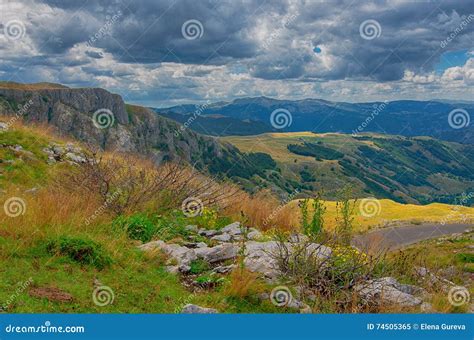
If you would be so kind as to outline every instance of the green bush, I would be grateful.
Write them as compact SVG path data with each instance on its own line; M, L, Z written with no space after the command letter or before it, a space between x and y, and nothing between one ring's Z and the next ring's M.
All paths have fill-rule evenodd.
M158 230L150 218L143 214L137 214L129 216L119 216L114 220L113 224L126 231L128 237L135 240L139 240L143 242L149 242Z
M49 240L46 245L46 249L48 253L54 255L58 254L67 257L75 262L86 265L92 265L98 269L102 269L110 265L112 262L111 258L107 255L105 251L101 245L91 240L87 239L63 236L56 239Z
M192 261L190 264L191 270L190 268L190 273L193 274L199 274L208 271L210 268L210 266L208 262L204 260L200 259L199 259Z

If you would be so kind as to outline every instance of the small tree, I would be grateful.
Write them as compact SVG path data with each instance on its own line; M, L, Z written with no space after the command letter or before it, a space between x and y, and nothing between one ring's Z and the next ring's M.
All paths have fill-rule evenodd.
M338 236L341 243L345 245L350 245L353 231L354 211L356 204L356 200L351 200L352 190L348 187L346 187L340 191L338 200L336 203L336 233Z

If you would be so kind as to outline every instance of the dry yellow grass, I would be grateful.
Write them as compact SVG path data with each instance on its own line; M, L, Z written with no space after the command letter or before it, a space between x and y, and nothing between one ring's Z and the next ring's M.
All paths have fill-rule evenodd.
M403 204L387 199L376 200L372 199L360 199L356 201L354 212L354 232L362 232L374 228L400 224L417 224L425 222L450 223L469 223L474 221L474 207L467 207L436 203L425 205ZM264 230L274 227L284 230L295 230L300 228L300 210L298 206L299 200L294 200L285 205L281 205L275 198L268 194L260 194L252 197L248 196L235 204L232 208L233 215L237 216L236 211L243 211L250 224ZM325 228L332 231L336 225L336 201L325 201L326 210L325 219ZM370 210L370 205L375 210ZM366 213L375 214L370 216Z
M262 286L258 280L258 275L243 268L236 268L229 276L230 280L229 284L225 288L225 294L228 296L242 298L255 294L261 290L262 290Z
M34 194L28 194L11 191L6 193L6 197L15 198L15 204L11 203L7 209L16 215L0 214L0 235L17 239L31 243L38 239L50 236L62 234L66 232L76 233L79 231L85 231L92 230L94 226L87 226L85 222L87 218L93 215L100 204L94 197L86 197L83 195L72 193L68 193L55 189L44 189ZM110 220L107 214L101 214L96 217L97 225L103 222Z
M295 215L297 212L294 207L282 204L272 195L268 191L263 191L255 195L250 195L246 193L240 192L237 199L236 199L225 209L224 213L234 219L239 220L241 217L241 213L243 213L249 225L265 230L272 228L277 228L283 230L291 230L296 226L295 221Z
M395 223L408 223L417 224L425 222L442 222L446 223L467 222L474 220L474 207L467 207L436 203L425 205L404 204L395 202L388 199L379 199L381 200L369 199L366 200L360 199L356 201L354 212L354 223L355 231L364 231L376 227L381 227ZM332 201L325 201L324 203L327 208L325 217L326 225L329 229L333 229L336 224L336 202ZM298 211L298 201L296 200L287 204L291 207L291 211Z
M12 82L11 82L4 81L0 82L0 88L12 89L25 90L30 90L51 89L56 89L67 88L66 86L58 84L45 82L37 83L33 83L27 84Z

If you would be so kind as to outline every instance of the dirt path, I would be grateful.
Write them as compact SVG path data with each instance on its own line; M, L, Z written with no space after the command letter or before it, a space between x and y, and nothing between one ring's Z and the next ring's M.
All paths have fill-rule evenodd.
M446 235L463 232L467 230L473 230L474 226L473 224L446 224L426 223L424 224L393 227L385 228L376 230L354 237L353 244L361 249L374 248L394 250L412 244L425 240L439 237Z

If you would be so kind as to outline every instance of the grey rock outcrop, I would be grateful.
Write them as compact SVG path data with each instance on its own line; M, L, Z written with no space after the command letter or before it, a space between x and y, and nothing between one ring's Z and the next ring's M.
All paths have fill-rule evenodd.
M83 152L80 148L75 146L72 144L67 144L66 146L62 146L55 144L53 144L43 149L43 152L47 154L48 158L48 163L53 164L57 162L67 161L71 163L78 164L85 163L86 159Z
M198 248L195 250L197 257L201 258L210 263L213 263L235 258L238 254L239 248L238 246L230 243L226 243L212 247L208 247Z
M140 249L144 251L149 251L157 249L161 250L172 259L177 262L175 268L169 268L169 271L173 272L177 269L180 271L185 272L189 271L191 262L197 259L197 256L194 250L186 247L175 244L168 244L163 241L159 240L157 241L153 241L139 246L139 250Z
M277 241L258 242L254 241L248 241L246 244L246 256L244 261L247 268L251 271L263 274L266 277L270 279L276 279L280 274L277 257L280 251L280 247ZM324 259L331 255L332 250L328 247L314 243L308 245L306 250L308 255L315 256ZM294 243L285 243L285 246L288 250L290 255L294 248Z
M192 304L188 304L184 306L181 312L181 313L186 314L214 314L219 312L215 309L202 307L197 305Z
M400 284L394 277L384 277L384 278L366 281L355 286L354 289L362 298L368 301L385 304L394 304L406 307L412 307L422 305L422 299L406 292L412 291L413 287L407 287L407 285Z

